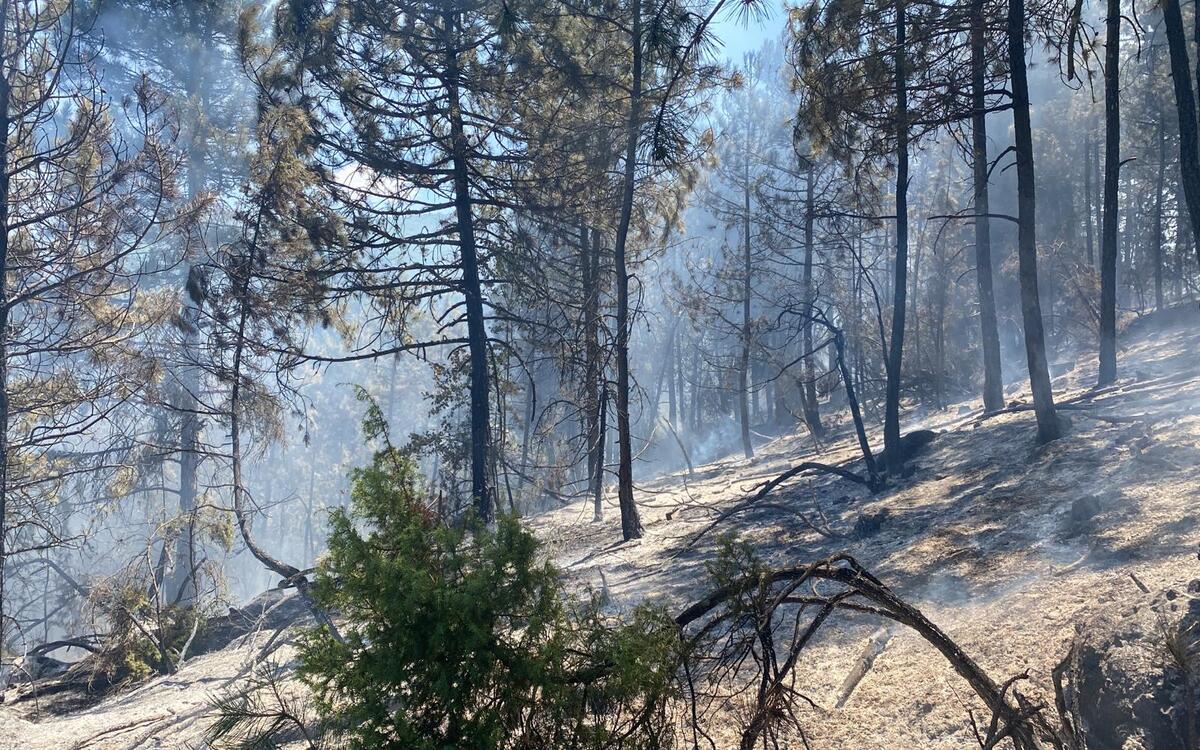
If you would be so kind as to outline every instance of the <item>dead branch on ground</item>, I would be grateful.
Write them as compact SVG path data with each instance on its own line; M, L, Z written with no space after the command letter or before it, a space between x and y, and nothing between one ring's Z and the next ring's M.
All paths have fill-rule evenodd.
M688 647L690 714L693 726L729 706L737 698L751 705L741 728L740 747L744 750L779 742L783 724L800 725L795 714L801 703L816 705L796 687L795 665L822 625L838 611L874 615L910 628L941 653L984 703L991 714L985 730L975 725L981 747L992 748L1008 740L1016 750L1079 750L1078 735L1062 710L1059 718L1047 718L1044 707L1018 692L1016 684L1027 677L1024 673L998 684L939 627L899 597L849 555L841 554L803 566L769 571L743 559L748 575L723 579L729 581L681 612L675 620Z

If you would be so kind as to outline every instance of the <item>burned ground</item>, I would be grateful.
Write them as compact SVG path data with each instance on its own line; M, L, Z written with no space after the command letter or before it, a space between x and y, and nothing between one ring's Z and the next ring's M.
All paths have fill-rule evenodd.
M528 520L554 561L582 588L604 589L614 610L649 600L677 610L702 595L709 585L706 570L723 533L737 533L772 565L795 565L845 550L933 620L998 680L1029 670L1028 692L1048 699L1051 671L1076 639L1107 619L1122 621L1166 608L1165 617L1189 607L1200 569L1194 500L1200 492L1200 326L1187 316L1163 328L1147 325L1134 329L1122 357L1125 375L1113 388L1091 393L1095 359L1086 354L1054 383L1073 426L1067 436L1047 446L1035 446L1032 413L1018 409L983 420L976 403L908 420L909 429L932 429L939 433L913 460L914 471L881 493L826 475L797 477L697 538L698 533L751 496L759 485L814 454L808 438L787 435L763 447L754 461L728 459L645 482L639 494L646 536L621 545L614 500L605 522L593 523L583 503ZM912 633L897 627L843 707L836 707L846 677L880 624L863 615L839 616L806 651L797 668L797 683L814 704L800 712L808 740L814 748L962 748L974 746L968 716L985 714L976 697L934 649ZM197 747L211 718L210 697L237 680L273 633L266 627L186 663L177 674L156 679L64 716L40 711L32 700L0 708L0 748ZM845 425L820 447L820 461L851 466L858 453ZM1135 662L1148 681L1169 679L1169 667L1151 645L1134 648ZM1008 401L1028 400L1018 389Z

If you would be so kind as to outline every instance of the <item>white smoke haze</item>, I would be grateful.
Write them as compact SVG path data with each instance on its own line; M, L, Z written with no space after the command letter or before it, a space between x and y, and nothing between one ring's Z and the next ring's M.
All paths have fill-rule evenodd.
M28 200L43 182L60 203L27 225L10 213L9 299L27 278L52 279L26 310L3 314L8 474L0 618L0 692L31 655L81 660L121 622L122 608L224 615L272 589L303 586L326 554L329 512L349 507L353 474L388 444L363 433L380 416L390 445L412 458L430 514L451 527L500 512L519 517L569 579L603 588L614 617L645 601L682 607L700 591L717 542L684 543L716 518L781 566L849 550L993 665L1013 663L993 642L1006 607L1034 619L1029 597L1139 574L1158 588L1182 585L1168 563L1189 537L1181 493L1194 492L1194 315L1197 273L1161 8L1135 2L1122 30L1115 310L1119 380L1094 392L1103 319L1104 11L1099 3L1083 3L1078 76L1068 82L1060 49L1070 10L1039 3L1027 48L1036 193L1036 248L1046 370L1070 430L1038 449L1020 273L1017 139L1001 16L988 43L988 212L1003 413L984 419L984 313L978 278L970 118L928 125L951 111L920 111L909 156L907 293L896 310L896 154L838 154L839 136L866 150L895 138L877 121L804 132L824 112L798 63L809 3L771 4L766 16L719 14L726 45L700 44L671 88L670 53L647 54L647 98L625 197L626 50L571 3L513 4L511 29L489 3L459 3L466 53L452 74L434 38L406 38L421 12L399 2L385 39L367 5L300 29L338 3L110 0L98 3L15 3L26 11L77 8L60 82L31 53L0 61L2 75L77 91L10 126L14 194ZM630 473L645 537L620 522L620 293L614 252L623 215L627 222ZM840 665L876 625L854 619L824 632L800 672L821 690L841 690ZM1091 603L1047 605L1046 617L1015 629L1013 652L1057 640ZM938 431L929 448L892 468L882 458L889 404L898 405L900 432ZM918 737L913 725L955 722L940 699L918 720L897 716L891 740L951 748L962 727ZM923 676L917 639L896 637L872 668L912 680ZM864 478L798 473L760 508L738 505L803 460ZM825 716L833 747L868 747L848 713ZM906 317L898 396L888 400L889 359L898 311ZM846 106L890 108L893 88L845 93ZM106 163L116 176L103 208L64 197L97 189ZM867 679L855 700L901 700ZM965 74L928 60L913 80ZM68 33L56 27L29 32L51 51ZM39 644L86 638L86 644L34 654ZM713 3L694 2L678 18L703 19ZM868 474L857 427L881 466ZM970 82L956 79L950 98L961 106ZM58 157L56 149L78 141L81 156ZM296 574L264 565L263 552ZM1044 672L1045 648L1028 658ZM60 246L75 253L44 262Z

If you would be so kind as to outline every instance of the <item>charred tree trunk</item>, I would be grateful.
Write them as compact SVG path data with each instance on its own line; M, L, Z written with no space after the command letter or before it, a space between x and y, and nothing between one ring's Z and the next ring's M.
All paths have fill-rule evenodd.
M895 184L896 242L893 299L893 312L890 343L887 360L884 439L889 458L887 470L898 474L903 466L903 452L900 448L900 430L899 419L902 361L905 325L908 241L907 196L909 177L908 131L906 51L906 19L905 0L896 0L895 90L897 99L896 124L896 180Z
M487 337L474 227L473 205L470 189L468 158L469 147L465 136L459 86L458 15L448 11L445 15L447 112L450 123L450 159L453 176L456 229L458 237L462 278L461 285L465 303L470 370L471 474L471 494L474 507L481 520L489 522L494 518L495 502L491 478L490 396Z
M618 496L623 537L626 541L642 536L642 527L633 492L631 434L629 402L630 380L628 356L628 342L630 330L629 311L629 276L627 268L626 247L631 220L636 179L636 163L642 114L643 38L641 0L634 0L632 26L630 35L632 52L632 81L626 130L625 158L621 207L614 247L617 300L616 321L616 400L618 439Z
M1172 187L1176 217L1174 239L1172 286L1172 293L1175 300L1179 301L1183 299L1184 290L1183 285L1184 267L1185 263L1184 258L1187 245L1188 230L1184 228L1186 223L1183 219L1185 200L1182 194L1181 180L1176 179Z
M168 594L172 601L188 604L195 602L199 594L195 571L196 562L195 545L195 524L199 492L198 479L201 450L200 441L203 425L200 414L200 399L201 380L199 364L190 360L199 349L200 299L192 296L185 305L182 318L184 327L185 361L181 375L182 396L181 401L179 498L180 512L185 521L176 538L174 567ZM199 288L200 269L194 265L189 271L188 290L185 294L194 294L191 290Z
M1018 252L1020 291L1026 353L1038 430L1038 443L1045 443L1060 437L1062 428L1056 413L1045 351L1044 332L1038 285L1035 212L1035 176L1024 38L1025 24L1024 0L1009 0L1008 29L1008 46L1010 63L1018 189Z
M1180 141L1180 174L1194 248L1200 262L1200 146L1197 122L1196 102L1191 75L1190 63L1179 0L1163 0L1162 6L1165 32L1167 37L1172 81L1175 95Z
M676 336L672 335L669 348L666 353L666 374L668 409L668 421L673 427L676 423L677 415L676 382L676 368L675 355L677 348Z
M187 271L181 315L183 330L180 357L182 364L179 374L180 393L175 406L180 416L179 446L179 509L185 524L176 532L174 563L168 594L171 600L185 604L192 604L200 596L196 576L195 524L199 494L199 468L201 457L201 441L204 425L201 413L201 366L196 357L200 347L200 334L203 281L201 268L192 265ZM193 8L189 17L189 68L183 82L186 97L202 101L207 97L200 52L211 45L211 20L198 8ZM208 146L197 114L192 123L192 135L185 154L187 162L186 193L189 201L199 197L206 187L205 158Z
M1152 252L1155 304L1156 311L1161 311L1164 307L1163 272L1163 248L1165 241L1163 229L1163 211L1166 165L1166 143L1164 123L1164 114L1160 106L1157 130L1157 154L1158 158L1156 178L1156 191L1155 195L1153 243Z
M741 348L739 360L738 382L739 396L738 405L743 453L745 458L752 459L754 455L751 437L749 399L750 379L751 317L752 250L751 245L751 206L749 160L749 149L747 144L744 167L743 244L742 313Z
M602 520L602 508L599 502L599 486L603 470L603 430L600 405L601 373L599 334L600 239L598 230L589 231L581 225L581 271L584 295L583 315L584 333L584 397L585 447L587 455L587 471L589 495L595 500L593 521Z
M1098 386L1105 386L1115 381L1117 373L1116 354L1116 297L1118 241L1118 192L1120 172L1120 112L1119 89L1120 39L1120 0L1107 0L1105 65L1104 69L1105 91L1105 149L1103 198L1104 204L1101 243L1101 288Z
M536 362L531 366L527 376L524 404L524 416L522 428L520 465L521 469L521 476L518 488L519 496L523 496L527 478L530 473L530 451L532 443L533 428L537 415L537 394L536 375L539 367Z
M1091 158L1092 149L1090 131L1085 130L1084 153L1084 167L1083 171L1085 204L1084 211L1084 218L1086 241L1086 251L1089 270L1095 268L1095 260L1092 213L1094 202L1091 175L1092 171Z
M806 425L814 438L819 439L823 437L825 431L821 421L817 399L816 376L813 360L813 326L812 317L817 303L813 277L815 202L815 164L810 160L806 174L806 198L804 230L804 253L803 274L804 300L808 310L803 322L802 344L804 351L802 370L803 380L802 406Z
M975 236L976 275L979 303L984 376L983 405L985 413L995 412L1004 407L1001 356L994 289L990 230L985 85L985 40L986 20L984 0L972 0L971 59L972 91L972 150L975 215L974 224Z
M676 341L675 368L677 383L677 397L678 427L681 432L687 432L689 425L689 408L694 408L694 403L689 406L687 399L687 385L684 364L684 347L681 341Z
M600 390L595 452L595 461L594 470L590 477L590 491L593 503L594 521L600 521L603 517L603 509L602 504L607 441L607 417L608 391L605 387Z

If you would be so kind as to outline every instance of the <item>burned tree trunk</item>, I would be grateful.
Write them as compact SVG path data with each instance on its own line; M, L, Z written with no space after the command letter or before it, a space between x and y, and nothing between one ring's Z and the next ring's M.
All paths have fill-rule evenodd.
M641 537L643 531L633 492L631 431L629 404L630 379L628 355L628 343L630 330L629 311L629 275L627 265L627 241L632 217L639 138L642 117L643 37L641 0L634 0L632 24L630 34L632 53L631 88L627 123L621 204L614 249L617 300L616 321L616 362L617 376L615 400L618 435L618 496L623 537L626 541Z
M821 421L817 398L815 367L813 363L813 339L811 314L817 304L813 280L815 197L814 173L816 165L810 161L806 173L806 193L805 202L803 281L805 303L809 308L809 315L803 321L802 345L803 349L802 380L802 407L806 425L814 438L819 439L824 436L824 428Z
M1178 0L1163 0L1162 7L1165 33L1167 38L1172 82L1174 88L1180 140L1180 175L1194 247L1200 262L1200 147L1195 96L1181 11Z
M1025 15L1024 0L1009 0L1008 33L1018 186L1018 259L1025 346L1038 429L1038 443L1045 443L1060 438L1062 428L1056 413L1045 350L1044 331L1038 284L1035 212L1035 179L1029 95L1025 61Z
M1118 209L1118 184L1120 173L1120 106L1119 95L1120 29L1121 16L1119 0L1107 0L1106 43L1104 75L1105 85L1105 150L1103 200L1104 206L1101 239L1101 282L1098 386L1106 386L1115 381L1117 373L1116 354L1116 297Z
M1154 227L1152 241L1152 253L1155 306L1155 311L1160 311L1164 308L1163 273L1163 248L1165 241L1163 229L1163 211L1166 164L1166 142L1163 118L1165 114L1160 106L1157 129L1157 155L1158 159L1156 176L1154 216Z
M986 120L984 39L986 19L983 0L972 0L971 57L972 97L972 157L975 215L975 245L976 273L979 303L984 376L983 405L985 412L991 412L1004 408L1002 366L994 290L990 227Z
M749 149L747 148L744 167L743 243L741 348L739 361L738 404L742 446L745 459L753 459L754 453L751 438L749 398L750 382L750 358L752 323L751 316L752 272L751 227L751 205L749 159Z
M907 197L909 177L909 139L907 101L906 44L906 19L905 0L896 0L895 9L896 19L895 83L896 103L896 175L895 186L896 240L891 335L887 359L884 438L886 446L898 446L900 438L899 418L907 288L908 236ZM897 474L902 470L901 451L895 450L892 455L895 462L888 465L888 471Z
M461 287L465 302L470 368L471 497L476 511L483 521L492 521L495 509L495 500L491 477L490 385L489 379L487 335L475 237L473 205L469 184L468 149L459 97L459 61L457 45L457 13L448 11L445 15L447 111L450 119L451 151L451 166L453 174L455 216L462 274Z

